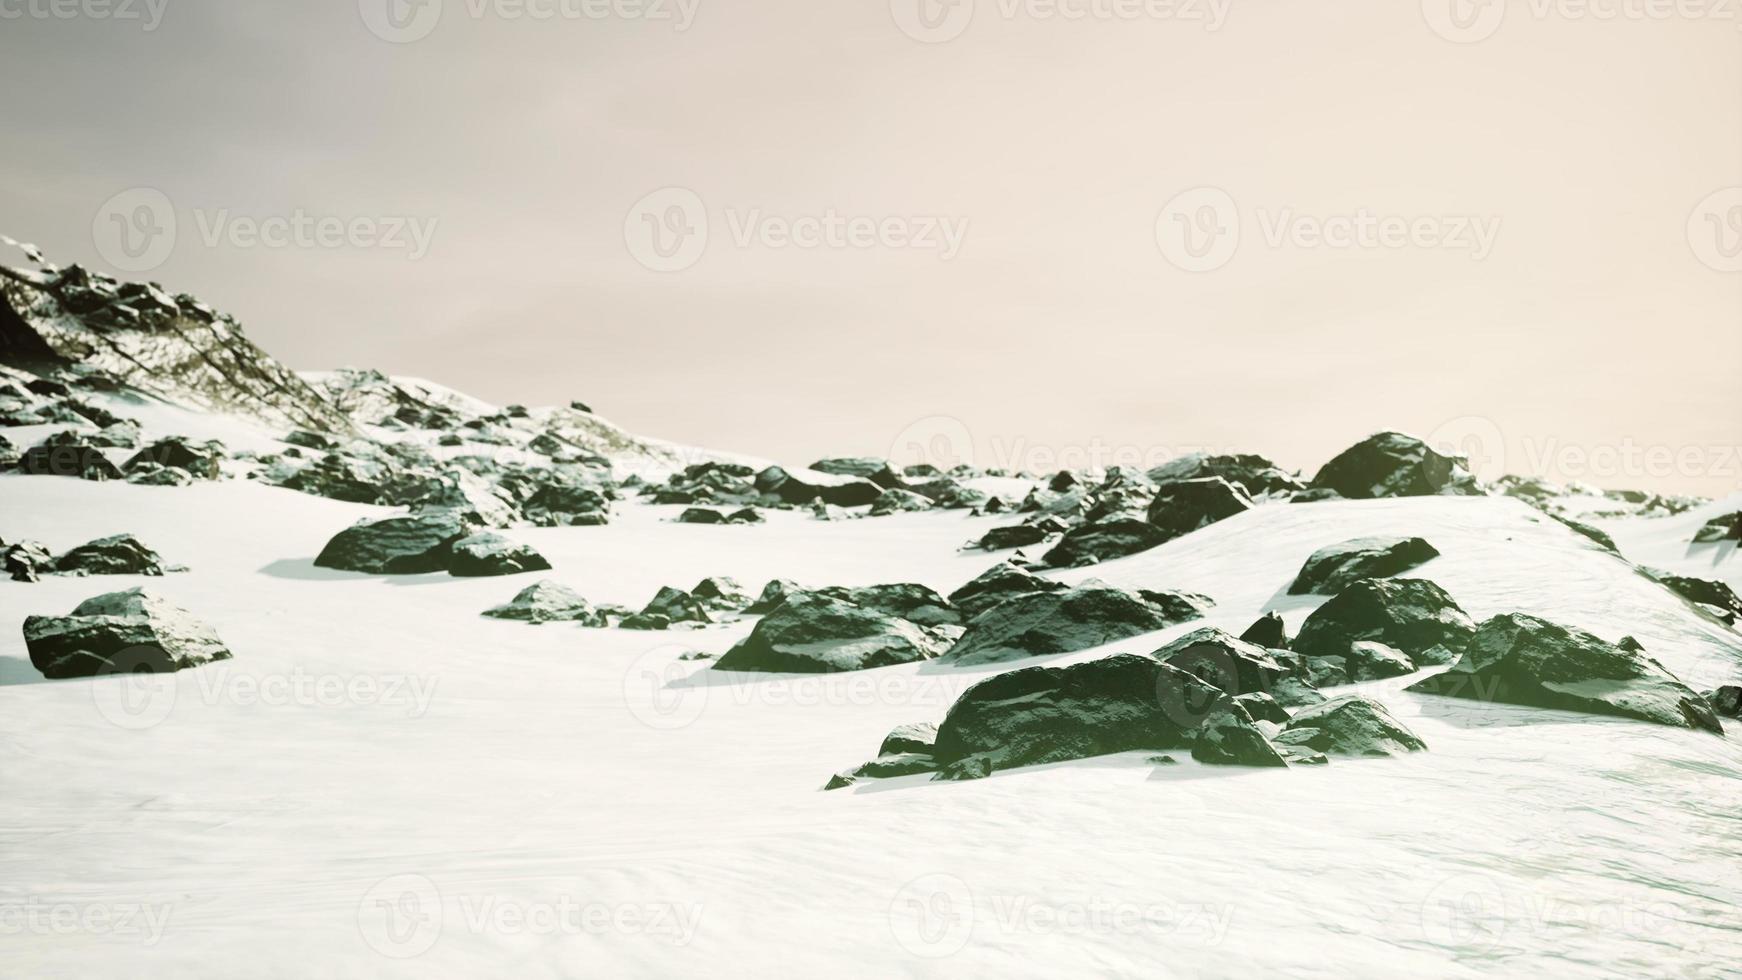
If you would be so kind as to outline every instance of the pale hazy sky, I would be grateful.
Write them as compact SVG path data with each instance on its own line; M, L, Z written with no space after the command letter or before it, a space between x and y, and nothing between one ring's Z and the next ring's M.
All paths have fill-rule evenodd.
M1139 460L1189 446L1247 449L1309 469L1380 427L1453 436L1512 472L1717 495L1742 484L1742 189L1742 138L1742 23L1714 0L1709 17L1654 19L1640 0L1597 0L1596 10L1540 0L1449 12L1435 0L1190 0L1183 7L1118 0L985 0L919 9L938 0L624 0L428 0L390 20L387 0L0 0L0 88L6 92L0 230L68 259L114 270L118 210L138 212L140 187L161 191L174 214L174 244L143 274L232 311L257 341L298 369L361 365L434 379L500 403L583 400L633 431L794 462L968 435L981 464ZM422 255L408 230L381 248L359 224L333 242L264 247L248 239L255 221L299 216L410 221L430 237ZM817 248L791 244L828 216L864 219ZM1325 245L1366 214L1373 247Z

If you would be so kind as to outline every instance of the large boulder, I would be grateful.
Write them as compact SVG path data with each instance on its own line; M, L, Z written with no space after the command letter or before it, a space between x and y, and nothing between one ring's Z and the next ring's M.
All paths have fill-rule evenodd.
M531 546L510 540L494 533L486 532L472 535L453 543L446 567L450 574L457 577L483 577L509 575L550 569L550 563Z
M0 565L8 576L14 581L29 583L38 581L41 575L52 571L53 559L46 546L37 541L21 541L0 547Z
M1437 495L1482 495L1483 489L1469 470L1467 458L1439 454L1419 438L1396 432L1380 432L1345 450L1323 466L1310 484L1311 488L1332 490L1348 499Z
M1191 631L1152 653L1152 657L1189 673L1211 686L1233 696L1255 693L1267 694L1290 671L1264 649L1238 639L1219 628L1206 627Z
M1273 741L1282 746L1293 746L1333 755L1362 757L1403 755L1408 752L1426 750L1426 744L1400 723L1377 701L1358 695L1345 695L1303 708L1295 714Z
M777 466L771 466L756 474L754 485L759 492L774 495L787 504L804 504L819 499L825 504L843 507L856 507L870 504L880 496L884 488L869 480L852 476L840 476L814 471L801 471L795 474Z
M1192 757L1205 764L1271 767L1286 767L1288 762L1257 726L1245 707L1231 698L1217 704L1201 722L1192 738Z
M1723 733L1710 704L1655 661L1629 636L1614 644L1582 630L1521 613L1508 613L1486 620L1469 641L1463 658L1449 670L1416 683L1408 689L1422 693L1624 717L1637 720Z
M1742 540L1742 510L1713 518L1697 530L1692 540L1696 543L1711 543Z
M886 459L874 457L841 457L818 460L809 467L811 471L837 476L852 477L868 480L884 488L900 487L903 482L901 476L894 471Z
M1153 593L1146 595L1092 583L1059 592L1034 593L1015 597L979 615L968 624L966 632L950 650L947 658L959 664L985 664L1082 650L1155 631L1203 616L1205 609L1200 600L1177 593Z
M527 499L522 509L527 519L533 523L543 527L592 526L606 524L609 519L610 499L602 488L584 483L541 482Z
M742 610L751 603L751 598L742 585L736 579L726 576L711 576L703 579L690 590L690 595L710 609L720 611L737 611Z
M792 580L782 579L773 579L767 583L753 602L744 609L745 613L760 614L769 612L785 601L787 597L802 591L802 587Z
M1196 729L1214 705L1226 697L1186 672L1140 655L1119 654L1065 667L1031 667L1002 673L971 687L954 704L938 727L932 756L943 768L967 759L978 760L976 776L993 769L1057 762L1125 751L1190 748Z
M670 586L663 586L639 613L643 617L662 617L668 624L677 623L687 623L708 624L714 621L707 604L692 594Z
M1346 588L1307 616L1290 648L1309 657L1347 657L1356 641L1375 640L1400 651L1419 667L1450 662L1474 631L1474 624L1453 599L1435 583L1420 579L1363 579Z
M1055 567L1079 567L1142 552L1165 542L1171 536L1144 520L1128 516L1116 516L1106 519L1083 524L1068 531L1042 558L1046 564Z
M569 587L551 580L543 580L523 588L509 603L486 610L483 615L488 617L522 621L534 624L569 621L578 622L588 626L604 626L605 618L586 599Z
M1063 583L1039 577L1007 561L1001 561L950 594L947 600L958 609L964 618L971 620L987 610L1015 596L1062 591L1068 587Z
M1040 543L1066 530L1066 525L1055 517L1045 516L1018 524L991 528L975 543L981 550L992 551L1020 548Z
M720 670L814 673L848 671L931 659L940 653L941 642L925 630L908 621L831 596L814 593L791 594L757 623L750 634L723 654L713 667Z
M1147 511L1148 522L1162 532L1166 541L1235 515L1251 508L1252 502L1242 489L1217 476L1163 484L1158 487Z
M32 663L47 678L83 677L111 673L170 672L232 657L213 628L183 609L142 588L85 599L68 617L31 615L24 620L23 634Z
M1742 598L1726 583L1721 581L1676 575L1652 569L1641 568L1641 572L1688 601L1708 607L1727 617L1732 623L1742 618Z
M1259 618L1240 635L1240 640L1262 648L1285 650L1291 647L1285 622L1278 612L1272 611L1266 613Z
M168 569L158 554L130 534L120 534L94 540L70 550L55 560L54 569L58 573L80 575L105 574L120 574L163 575Z
M1148 480L1161 484L1210 478L1220 478L1239 487L1250 497L1274 493L1289 493L1302 489L1303 485L1296 475L1282 469L1269 459L1255 454L1221 454L1193 453L1178 457L1148 471Z
M925 626L957 625L962 618L946 599L929 587L913 583L894 583L853 587L831 586L816 591L820 594L844 600L858 606Z
M143 464L154 464L158 466L183 470L198 479L215 480L221 476L221 465L225 457L225 449L222 443L215 440L197 441L182 436L172 436L160 439L142 448L126 461L122 468L130 472Z
M327 543L315 560L315 566L378 574L413 574L441 571L448 568L453 544L474 533L477 528L468 516L452 511L432 511L363 522L341 531Z
M1306 561L1289 589L1290 595L1313 594L1335 595L1360 579L1389 577L1414 568L1438 556L1439 552L1421 537L1366 537L1353 539L1316 550Z

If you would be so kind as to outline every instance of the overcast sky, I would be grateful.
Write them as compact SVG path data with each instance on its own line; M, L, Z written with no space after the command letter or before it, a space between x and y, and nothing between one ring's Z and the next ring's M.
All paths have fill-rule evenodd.
M1033 0L660 0L317 0L305 3L163 0L0 0L0 86L7 92L0 169L0 231L39 244L53 257L160 281L232 311L258 342L298 369L359 365L436 380L499 403L583 400L633 431L792 462L945 443L987 465L1147 461L1195 445L1256 451L1309 470L1366 433L1387 427L1453 438L1496 468L1592 483L1719 494L1742 484L1742 26L1723 5L1702 18L1592 15L1549 3L1443 9L1427 1Z

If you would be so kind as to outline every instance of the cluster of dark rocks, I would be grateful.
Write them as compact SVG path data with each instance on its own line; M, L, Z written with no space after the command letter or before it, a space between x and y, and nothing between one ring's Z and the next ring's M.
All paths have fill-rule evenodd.
M1738 511L1716 517L1708 521L1695 532L1692 541L1699 544L1742 541L1742 511Z
M83 601L67 616L28 615L23 624L23 634L32 665L47 678L58 679L120 673L165 673L226 659L233 656L211 626L152 592L139 588L101 595Z
M418 574L443 571L462 577L498 576L550 569L548 561L530 547L485 530L474 513L458 510L432 509L394 517L362 521L334 535L315 559L315 566L375 574Z
M887 460L870 457L846 457L820 460L799 471L772 465L759 470L745 464L715 461L691 464L662 482L640 485L639 494L657 504L702 505L685 511L678 520L689 523L753 523L760 519L755 509L808 509L825 520L845 518L850 510L865 508L863 517L939 509L976 509L990 504L992 497L964 485L963 481L986 474L965 465L944 473L929 465L915 465L898 472Z
M0 566L13 581L36 582L44 575L63 575L78 576L112 574L131 574L159 576L172 572L185 571L185 567L164 562L160 555L131 534L120 534L92 540L55 557L41 542L25 540L9 544L0 539Z

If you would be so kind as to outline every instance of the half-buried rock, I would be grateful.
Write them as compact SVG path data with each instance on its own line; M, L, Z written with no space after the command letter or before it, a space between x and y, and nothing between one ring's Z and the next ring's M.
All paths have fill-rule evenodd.
M128 533L98 539L72 549L55 560L54 568L57 573L79 575L120 574L162 575L169 570L157 553Z
M469 518L456 511L433 511L363 522L345 529L331 539L314 561L315 566L378 574L414 574L441 571L448 567L453 544L471 535L477 529Z
M1475 625L1453 599L1436 584L1424 579L1365 579L1352 584L1307 616L1290 648L1307 657L1349 657L1355 642L1374 641L1398 650L1418 667L1448 663L1463 649Z
M1486 620L1470 640L1463 658L1451 669L1413 684L1408 690L1422 693L1615 716L1723 734L1711 705L1645 653L1630 636L1612 644L1586 631L1520 613L1509 613Z
M1191 674L1207 684L1231 695L1258 693L1266 694L1290 671L1264 649L1238 639L1218 628L1208 627L1194 630L1152 653L1152 657Z
M1383 432L1374 435L1344 451L1323 466L1310 484L1312 489L1331 490L1348 499L1364 499L1432 495L1481 495L1483 490L1468 468L1467 458L1438 453L1418 438L1397 432Z
M965 633L949 652L948 659L964 665L993 663L1084 650L1203 617L1206 610L1201 599L1177 593L1135 593L1105 585L1087 584L1061 592L1020 595L996 606L970 621Z
M1198 478L1160 485L1147 510L1148 521L1163 533L1164 540L1170 540L1233 516L1251 508L1253 504L1243 489L1219 477Z
M550 569L550 563L530 546L510 540L494 533L485 532L469 536L452 544L447 567L450 574L459 577L481 577L507 575Z
M31 615L24 620L23 634L32 663L45 677L56 679L116 673L165 673L232 657L212 627L151 592L138 588L85 599L68 617Z
M568 621L579 622L588 626L604 626L605 618L585 598L567 586L551 580L542 580L521 590L509 603L486 610L483 615L494 618L524 621L533 624Z
M1361 579L1390 577L1414 568L1438 556L1439 552L1421 537L1367 537L1348 540L1315 551L1306 561L1289 590L1290 595L1313 594L1334 595Z
M720 670L804 673L837 672L885 666L936 658L944 643L914 623L820 593L799 593L790 595L756 624L749 635L722 655L713 667Z
M1138 553L1160 545L1171 536L1144 520L1126 516L1116 516L1080 525L1070 530L1042 557L1045 563L1054 567L1080 567Z
M1063 591L1068 587L1064 583L1042 578L1003 560L949 595L947 600L957 608L964 617L971 619L1009 599L1022 595Z
M1354 756L1393 756L1427 749L1426 743L1400 724L1379 702L1357 695L1345 695L1299 710L1272 740L1281 746L1305 748L1331 755Z

